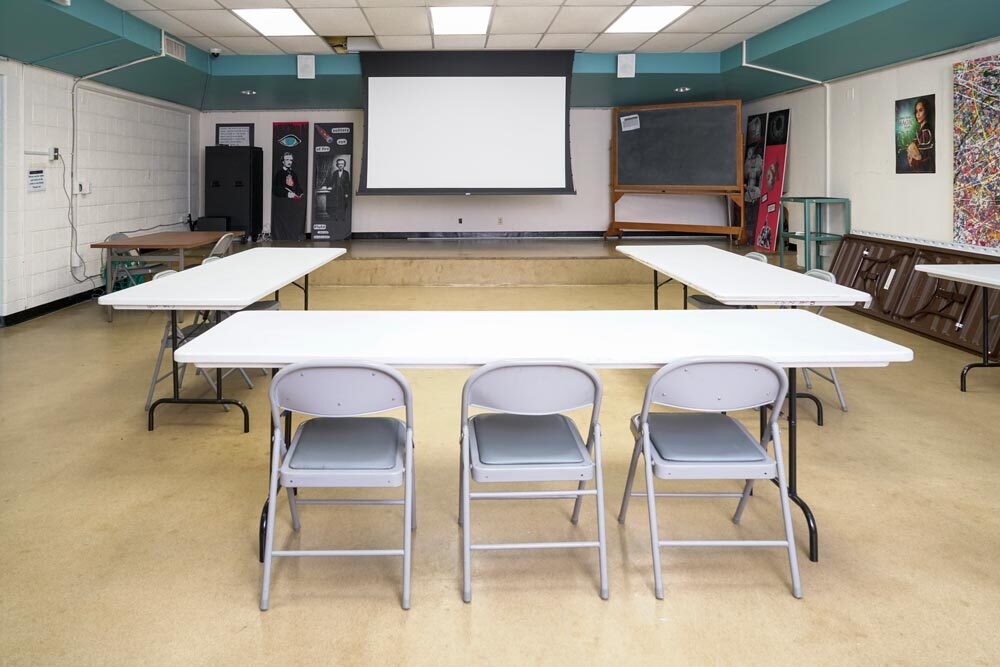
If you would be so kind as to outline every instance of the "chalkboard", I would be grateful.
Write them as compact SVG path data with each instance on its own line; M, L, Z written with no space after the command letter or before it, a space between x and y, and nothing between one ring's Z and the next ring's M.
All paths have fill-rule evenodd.
M739 101L615 108L614 189L710 190L721 191L742 189L742 171L739 163L741 110Z

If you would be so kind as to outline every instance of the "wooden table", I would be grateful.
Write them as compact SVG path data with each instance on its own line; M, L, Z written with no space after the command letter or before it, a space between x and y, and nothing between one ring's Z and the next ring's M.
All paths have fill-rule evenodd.
M177 350L177 360L204 368L276 368L295 363L328 359L352 359L372 361L404 368L474 367L505 359L573 359L599 368L658 368L679 358L694 356L763 356L786 368L880 366L913 360L912 350L803 310L769 310L577 311L295 311L245 312L236 314ZM795 411L790 406L788 418L788 494L806 515L810 537L810 559L818 561L818 535L814 516L797 492ZM622 340L625 333L628 337L625 345L609 345L609 341Z
M991 362L989 358L989 323L990 319L989 310L988 288L1000 289L1000 264L923 264L914 266L914 270L924 272L931 276L936 278L975 285L982 288L982 362L965 365L961 373L960 380L960 391L965 392L967 388L966 379L968 372L973 368L979 368L1000 367L1000 362Z
M221 370L217 372L216 399L184 399L179 396L178 371L177 312L184 310L216 311L218 323L220 311L238 311L274 292L298 279L303 277L304 307L308 310L308 273L347 253L344 248L253 248L192 269L99 297L99 304L125 310L170 310L173 383L172 397L160 399L153 403L148 413L148 429L153 431L155 409L163 403L224 404L236 405L243 411L245 432L249 432L249 413L241 401L222 398Z

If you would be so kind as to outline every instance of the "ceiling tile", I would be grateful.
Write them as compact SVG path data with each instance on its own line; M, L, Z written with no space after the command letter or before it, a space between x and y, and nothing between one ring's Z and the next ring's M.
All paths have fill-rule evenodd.
M559 8L550 6L539 6L537 7L498 7L494 9L490 30L490 34L518 34L541 33L545 32Z
M708 37L709 33L676 33L664 32L654 36L640 47L638 51L645 52L680 52Z
M588 52L614 53L617 52L633 52L642 44L650 39L651 35L647 33L640 34L626 33L614 33L612 34L600 34L587 48Z
M392 8L380 7L382 8L366 8L365 13L372 28L379 37L383 35L397 36L408 35L430 35L430 26L427 9L422 7L416 8L412 7Z
M667 26L664 30L670 32L696 33L701 32L716 32L753 11L753 7L742 6L732 7L718 6L720 7L696 7L690 10L674 22Z
M716 33L699 42L685 51L690 52L714 52L724 50L754 36L754 33Z
M773 0L770 4L775 6L790 5L804 5L817 6L825 3L829 0Z
M550 33L572 33L579 34L603 32L623 11L623 7L567 7L563 6L559 11L548 31Z
M214 48L220 49L222 55L233 55L237 53L233 50L216 41L206 37L187 37L183 40L207 52Z
M382 8L391 7L426 7L424 0L357 0L359 6L364 7Z
M632 4L632 0L565 0L564 5L569 6L626 6Z
M269 8L285 8L289 7L287 0L218 0L216 1L224 7L230 9L246 9Z
M431 0L426 4L429 6L490 6L494 5L493 0ZM383 4L381 1L375 4Z
M724 29L725 32L744 32L761 33L812 8L807 6L783 6L781 7L764 7L729 26Z
M379 42L384 50L423 50L432 48L432 43L430 35L420 35L418 36L389 36L379 37Z
M678 5L691 6L699 4L699 0L636 0L633 4L635 6L676 6ZM726 3L729 4L737 4L735 3Z
M598 36L595 34L548 34L543 36L537 48L546 49L584 49Z
M541 34L523 34L519 35L507 34L501 35L491 34L488 39L486 49L534 49L542 36Z
M274 36L267 39L287 53L298 54L327 54L332 53L332 49L321 37L313 36Z
M486 40L486 35L441 35L433 37L434 48L440 50L455 50L478 49L484 48Z
M717 5L725 5L730 6L741 5L745 6L750 5L759 7L768 4L768 0L703 0L702 5L708 6Z
M319 35L340 35L363 36L372 35L373 32L361 10L357 8L327 8L325 9L303 9L298 12L308 25Z
M136 11L131 13L138 18L166 31L178 37L201 36L200 32L162 11Z
M285 0L294 7L299 8L315 8L320 7L325 8L348 7L354 7L359 5L355 0Z
M123 10L129 11L132 10L155 10L156 8L143 0L106 0L111 4Z
M149 3L162 10L193 10L197 9L206 10L218 10L222 8L216 0L147 0Z
M283 51L263 37L223 37L216 40L221 44L241 55L261 55L282 54Z
M562 0L496 0L496 6L557 6L562 4Z
M229 11L221 10L180 10L169 13L179 20L197 29L209 37L232 36L258 36L257 32Z

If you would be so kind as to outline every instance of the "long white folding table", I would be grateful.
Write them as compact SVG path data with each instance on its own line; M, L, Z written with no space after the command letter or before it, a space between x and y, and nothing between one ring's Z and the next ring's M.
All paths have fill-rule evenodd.
M913 359L911 350L804 310L756 310L688 311L287 311L238 313L177 350L176 359L205 368L276 368L295 363L335 358L374 361L402 368L474 367L504 359L574 359L598 368L657 368L678 358L696 356L756 356L769 358L785 368L814 367L881 366ZM797 494L796 422L790 413L788 450L789 494L806 514L810 535L810 559L818 560L818 537L813 514Z
M944 264L932 265L925 264L914 266L915 270L923 272L935 278L976 285L982 288L982 362L969 364L963 368L960 378L960 388L963 393L967 390L966 378L970 370L974 368L981 368L1000 367L1000 362L991 362L989 358L990 319L989 310L989 288L1000 289L1000 264Z
M273 292L276 298L280 288L293 283L304 291L304 307L308 311L309 273L344 254L347 250L340 248L255 248L228 256L223 259L103 296L99 300L99 304L123 310L170 310L173 390L171 397L159 399L151 405L148 415L148 429L153 431L155 409L162 404L212 404L235 405L243 411L245 432L249 432L249 413L242 401L222 398L222 369L216 372L216 397L212 399L181 398L179 394L177 310L216 311L216 327L223 312L239 311ZM303 277L303 285L294 282Z

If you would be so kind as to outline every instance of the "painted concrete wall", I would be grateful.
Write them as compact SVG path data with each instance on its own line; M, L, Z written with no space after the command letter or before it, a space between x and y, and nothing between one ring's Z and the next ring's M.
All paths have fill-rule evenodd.
M92 193L77 197L78 248L86 263L75 274L95 277L79 282L71 275L69 205L63 186L70 190L69 168L71 144L71 77L41 68L4 60L0 66L6 92L4 163L6 187L3 222L3 300L0 312L4 316L102 286L101 253L88 247L115 232L156 231L185 228L178 222L192 210L191 199L197 199L198 112L87 82L78 89L78 179L91 183ZM44 192L27 192L27 171L43 168L47 187ZM25 155L25 151L39 151L58 146L66 161L50 161L44 156Z

